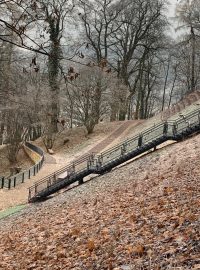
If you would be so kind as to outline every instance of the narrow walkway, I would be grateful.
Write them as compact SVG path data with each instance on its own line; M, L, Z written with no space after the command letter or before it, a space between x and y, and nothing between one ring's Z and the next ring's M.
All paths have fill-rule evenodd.
M17 205L27 203L28 191L27 189L31 186L36 182L52 173L56 172L68 164L75 159L75 160L80 159L83 155L94 152L99 153L107 147L113 146L113 145L118 143L118 139L133 126L137 126L142 122L138 121L130 121L122 122L120 126L116 129L108 136L104 139L91 148L91 145L88 150L86 149L82 150L80 156L75 153L76 157L74 157L74 153L71 157L63 155L62 159L64 159L65 163L58 163L56 159L56 154L55 157L48 154L45 158L47 157L44 165L39 173L34 177L27 181L22 185L17 186L15 189L8 190L4 189L0 190L0 211Z
M109 146L109 147L114 144L116 144L116 140L120 137L121 137L124 132L131 127L132 128L137 126L141 124L142 122L143 121L129 120L127 121L122 123L122 125L106 138L102 141L96 145L86 153L99 153L103 151L103 150ZM86 155L81 155L81 156L77 158L79 159Z
M187 121L183 121L181 116L175 121L156 125L146 131L141 135L134 137L128 141L112 148L93 159L93 163L87 156L78 163L74 163L74 166L64 169L63 172L67 174L62 177L59 177L59 173L61 175L62 171L58 171L56 175L52 175L50 179L48 175L48 177L37 183L29 189L29 202L34 202L61 191L75 184L79 185L83 184L83 179L94 174L100 175L110 171L117 166L122 164L152 149L154 149L161 144L169 140L180 141L200 131L199 116L199 111L198 109L184 116Z

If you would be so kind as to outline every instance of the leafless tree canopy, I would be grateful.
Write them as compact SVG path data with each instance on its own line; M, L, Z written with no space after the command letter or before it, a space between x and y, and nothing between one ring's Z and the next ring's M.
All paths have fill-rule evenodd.
M169 23L166 15L167 1L161 0L87 0L49 0L7 0L0 2L0 124L0 143L8 144L10 156L15 157L22 141L42 137L47 149L52 148L55 140L59 133L65 128L72 128L76 125L84 125L89 133L93 131L96 124L100 121L148 118L156 112L169 107L180 99L186 94L199 88L200 52L199 40L200 24L200 8L199 1L180 1L177 6L176 17L178 24L177 31L181 30L179 40L174 40L168 36L168 30Z

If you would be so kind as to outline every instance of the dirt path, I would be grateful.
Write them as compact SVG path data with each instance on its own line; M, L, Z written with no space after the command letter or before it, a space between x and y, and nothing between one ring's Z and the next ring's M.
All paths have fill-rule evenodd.
M117 144L120 139L123 139L124 136L123 135L131 128L133 128L141 124L142 121L130 120L123 123L123 124L110 135L102 141L96 145L91 149L87 152L90 153L94 153L96 154L101 152L105 149L109 147L109 148Z
M58 170L70 163L73 159L78 159L88 153L96 152L96 153L100 152L107 147L111 147L116 144L130 128L137 126L142 122L138 121L125 121L118 127L108 136L99 142L99 135L98 140L96 144L88 145L84 144L84 148L79 147L75 153L70 153L67 155L66 153L62 154L62 151L58 154L51 156L48 154L45 155L45 164L39 173L34 177L27 181L22 185L17 186L15 189L9 190L4 189L0 190L0 211L5 209L11 207L21 204L27 203L28 191L27 189L31 186L37 181Z

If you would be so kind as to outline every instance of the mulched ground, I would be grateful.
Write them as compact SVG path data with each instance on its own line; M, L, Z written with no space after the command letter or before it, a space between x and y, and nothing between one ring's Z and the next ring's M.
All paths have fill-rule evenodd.
M143 157L106 175L94 179L79 187L58 195L42 203L32 205L17 215L0 221L1 234L0 247L0 269L10 270L27 269L41 270L45 269L102 270L136 270L143 269L150 270L173 269L177 270L200 269L200 184L199 180L200 176L199 162L200 144L199 146L200 135L187 140L164 148Z

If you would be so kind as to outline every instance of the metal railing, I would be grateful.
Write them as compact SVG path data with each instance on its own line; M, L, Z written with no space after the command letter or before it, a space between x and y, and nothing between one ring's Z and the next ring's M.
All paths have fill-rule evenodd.
M48 189L51 194L61 188L65 185L66 186L81 179L81 177L94 173L99 174L106 171L105 169L114 167L121 163L138 155L160 144L161 143L170 139L178 141L192 133L200 130L200 110L196 110L180 118L175 121L167 121L153 126L141 133L105 151L98 155L87 155L80 160L76 161L68 166L60 170L55 173L44 178L40 181L35 183L35 185L29 188L29 201L35 198L48 195ZM60 176L62 173L67 173L61 177Z
M69 179L76 174L77 174L89 168L94 162L94 154L88 154L70 164L57 171L56 172L51 174L46 177L42 178L40 181L36 182L33 186L29 188L29 198L30 198L39 192L45 189L50 187L52 185L57 183L61 181L65 178Z
M7 178L3 177L0 177L0 188L5 188L9 189L14 188L18 185L25 182L25 180L30 179L31 177L36 175L41 168L43 164L44 160L44 154L42 150L38 147L28 142L25 142L25 146L27 147L38 154L41 158L40 159L35 165L31 167L27 170L21 172L17 174Z

